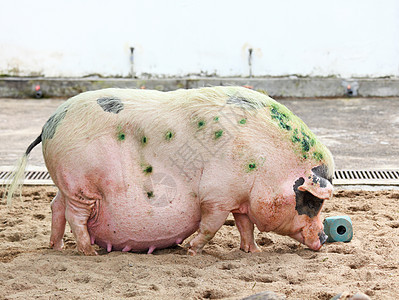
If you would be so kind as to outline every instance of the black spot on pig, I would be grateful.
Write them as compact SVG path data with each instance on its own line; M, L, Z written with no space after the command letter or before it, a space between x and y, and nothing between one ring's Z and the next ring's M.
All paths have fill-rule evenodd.
M293 187L296 197L296 205L295 209L296 209L299 215L307 215L311 218L317 215L321 208L323 204L324 200L318 198L309 192L307 191L302 191L298 190L298 187L304 184L305 180L302 176L300 179L296 180Z
M318 177L320 178L320 186L322 187L326 187L327 185L326 180L328 180L332 185L333 177L328 174L330 173L327 166L323 164L317 167L312 168L312 172Z
M115 97L104 97L97 99L97 102L105 112L107 112L117 114L121 111L123 110L124 106L122 102L119 98Z
M64 106L61 110L54 113L48 120L43 127L42 136L42 140L51 139L53 138L56 131L56 129L60 122L64 119L68 109L68 106Z
M298 191L298 187L304 184L305 180L303 177L301 177L295 181L293 188L296 193Z
M233 95L227 100L227 104L232 104L240 107L240 108L248 110L256 109L259 107L254 103L250 101L250 100L239 95Z
M313 185L314 184L320 184L320 187L323 188L327 187L327 180L323 178L318 177L317 175L313 175L312 178Z
M322 231L318 233L319 239L322 246L326 241L327 241L328 237L324 232L325 231Z

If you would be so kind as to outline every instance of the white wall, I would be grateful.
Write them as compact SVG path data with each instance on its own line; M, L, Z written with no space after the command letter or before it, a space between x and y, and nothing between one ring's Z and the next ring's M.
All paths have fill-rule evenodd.
M95 0L0 0L0 74L21 75L70 76L81 76L96 73L107 76L128 76L130 71L129 58L131 46L135 47L135 69L138 74L169 75L180 76L192 73L215 73L221 76L248 75L248 48L254 48L253 71L254 76L270 75L274 76L294 74L308 76L326 76L333 75L345 77L360 76L364 77L399 76L399 0L286 0L276 1L246 0L189 0L173 1L115 0L111 1Z

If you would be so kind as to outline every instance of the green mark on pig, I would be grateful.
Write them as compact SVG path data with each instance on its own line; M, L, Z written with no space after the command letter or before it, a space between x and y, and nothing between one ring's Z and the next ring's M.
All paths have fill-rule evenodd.
M215 116L213 120L215 121L213 122L218 122L219 120L219 116Z
M288 125L288 123L290 120L289 116L285 113L281 111L278 105L274 104L272 104L271 107L271 118L276 121L281 128L286 130L289 131L292 129L290 125Z
M153 198L154 196L154 195L153 191L149 191L151 192L147 192L147 197L149 198Z
M126 139L126 135L122 130L122 126L119 125L117 128L117 139L120 141L124 141Z
M141 143L144 145L147 144L147 137L145 136L144 135L141 139Z
M239 124L245 125L247 121L247 119L243 118L245 119L241 119L239 122Z
M303 153L304 152L308 152L312 146L313 147L315 144L315 139L311 138L304 130L303 127L301 131L303 137L301 143Z
M125 133L121 132L119 132L118 135L118 140L120 141L124 141L126 137Z
M248 165L249 170L253 170L256 169L256 164L254 163L252 163Z
M293 133L291 137L291 140L294 144L297 143L299 144L303 159L307 159L309 157L308 152L314 147L312 156L316 161L320 161L324 158L323 151L320 147L320 145L317 145L316 137L309 131L305 129L307 127L301 126L301 130L299 131L296 127L293 131Z
M152 173L153 169L151 165L147 166L146 166L143 171L145 172L143 173L148 173L146 174Z
M170 141L174 136L173 132L169 131L165 134L165 139L168 141Z
M218 138L222 137L223 133L223 130L219 130L214 133L215 135L215 139L220 139Z
M254 160L250 161L245 167L245 171L248 173L254 171L258 168L258 165L256 161ZM262 166L264 161L263 161L259 164Z
M319 162L321 161L328 160L330 156L328 150L323 144L319 143L316 137L308 128L301 119L296 116L287 108L283 105L269 98L265 98L262 96L258 98L254 96L255 101L262 103L263 101L265 107L267 107L270 112L270 120L285 132L290 133L287 137L293 144L296 149L297 154L303 159L312 159Z
M302 147L302 151L304 152L308 152L310 149L310 147L309 140L304 137L301 143Z
M198 129L202 129L205 125L206 124L204 120L200 120L198 123Z
M321 161L323 158L323 154L319 152L315 152L314 151L313 156L317 161Z
M298 129L294 129L292 138L291 139L293 143L297 143L301 141L301 140L298 135L299 134Z

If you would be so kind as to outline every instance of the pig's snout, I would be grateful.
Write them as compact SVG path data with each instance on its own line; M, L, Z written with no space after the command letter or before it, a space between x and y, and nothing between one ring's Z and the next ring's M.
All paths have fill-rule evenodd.
M324 233L323 229L317 233L311 234L310 234L303 230L300 232L289 236L291 237L305 245L311 249L315 251L318 251L327 240L328 236Z
M328 237L324 232L325 231L321 231L320 233L319 231L318 237L319 235L320 244L322 245L327 241Z
M325 242L327 241L328 237L324 232L322 229L318 234L318 240L317 238L314 242L306 241L305 239L305 245L306 245L311 249L316 251L320 250L320 249Z

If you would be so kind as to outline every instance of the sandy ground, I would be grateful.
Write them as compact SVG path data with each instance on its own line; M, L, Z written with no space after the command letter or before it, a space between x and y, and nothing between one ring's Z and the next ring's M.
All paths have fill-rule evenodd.
M289 299L328 299L342 292L362 292L374 299L399 299L399 191L336 191L333 199L324 205L322 216L350 215L354 228L354 237L351 242L326 244L319 252L312 251L289 238L270 233L256 233L256 238L263 252L256 254L247 254L239 250L239 235L233 220L229 218L213 240L205 248L203 254L195 257L187 256L185 248L179 247L155 251L153 255L116 252L107 253L104 249L97 248L100 255L96 257L85 257L77 254L75 240L69 231L65 234L66 250L59 252L48 248L51 217L49 204L56 192L56 187L33 187L25 186L21 197L16 197L10 209L4 203L0 203L0 299L119 299L126 298L149 299L238 299L264 291L271 291L285 295Z

